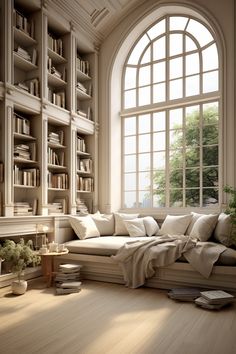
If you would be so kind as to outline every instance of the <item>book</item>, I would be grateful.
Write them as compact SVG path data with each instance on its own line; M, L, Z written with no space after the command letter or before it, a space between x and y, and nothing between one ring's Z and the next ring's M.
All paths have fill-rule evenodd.
M197 298L200 297L200 289L196 288L172 288L168 293L168 297L171 297L169 298L181 301L193 301Z
M212 290L210 291L204 291L200 293L201 295L201 297L205 298L208 302L210 304L221 304L230 302L234 301L234 296L222 290Z
M61 288L68 289L66 288L73 289L79 289L81 288L81 284L83 284L79 281L66 281L62 282L59 286Z
M205 298L201 296L196 299L195 300L195 304L203 308L205 308L211 310L218 310L225 306L229 304L229 302L220 304L210 304Z
M59 295L67 294L76 293L80 292L81 290L80 288L70 289L56 288L56 294Z
M81 265L71 264L61 264L59 267L60 270L64 273L71 273L81 271L79 270L83 267Z

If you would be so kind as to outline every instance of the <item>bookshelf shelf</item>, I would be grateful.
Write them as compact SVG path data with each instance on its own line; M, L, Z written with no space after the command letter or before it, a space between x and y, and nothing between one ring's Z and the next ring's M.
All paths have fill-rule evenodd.
M67 83L63 80L52 74L48 72L48 84L53 86L56 87L63 87L67 85Z
M27 189L34 189L39 187L37 186L30 186L26 185L14 184L14 188Z
M59 191L60 192L61 191L65 191L69 189L65 188L54 188L50 187L49 186L48 191Z
M81 90L77 88L76 89L77 98L81 100L90 100L92 97L86 93Z
M82 82L86 81L91 80L91 77L83 72L81 70L77 69L77 81Z
M37 69L37 66L33 64L33 63L23 58L15 52L14 53L14 65L20 69L25 71L29 71Z
M28 141L35 141L36 139L36 138L30 135L18 133L14 132L14 138L16 139Z
M14 162L17 163L32 164L37 164L38 162L34 160L30 160L22 158L14 157Z
M86 152L79 151L75 152L78 154L76 155L86 156L90 156L90 154Z
M93 191L87 191L81 190L77 190L78 193L89 194L93 193Z
M51 143L52 142L48 142L48 147L50 147L56 149L65 149L68 148L64 145Z
M48 48L48 56L52 59L55 64L66 64L67 62L67 60L65 58L54 51L52 49Z
M60 165L48 164L48 168L52 170L65 170L68 168L66 166Z
M37 42L34 38L30 37L27 33L15 27L14 28L14 37L17 43L25 47L29 47L37 44Z

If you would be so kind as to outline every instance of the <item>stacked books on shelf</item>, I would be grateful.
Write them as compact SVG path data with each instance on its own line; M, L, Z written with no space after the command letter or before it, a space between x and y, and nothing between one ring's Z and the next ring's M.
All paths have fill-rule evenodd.
M81 82L77 82L77 86L76 84L77 89L78 89L88 95L91 96L92 92L92 87L90 84L87 89Z
M200 297L199 297L195 300L195 304L203 308L214 310L216 310L221 309L221 308L234 302L234 296L222 290L211 290L209 291L203 291L200 293Z
M26 80L23 82L19 82L15 84L17 87L37 97L39 97L39 82L38 78L33 78L35 79Z
M53 34L49 33L48 34L48 47L53 51L58 54L58 55L63 56L63 43L61 38L55 38Z
M77 175L77 189L78 191L91 192L93 191L93 178L89 177L82 177Z
M84 158L82 159L78 159L78 167L80 172L82 172L91 173L92 171L92 159L88 158Z
M54 90L50 88L48 88L48 100L52 103L60 107L65 108L65 90L54 92Z
M19 168L19 166L18 165L14 165L13 176L15 186L16 185L27 186L38 187L40 183L40 179L39 170L38 168L27 168L29 169L23 168Z
M57 69L53 64L52 58L48 57L48 72L55 76L56 77L64 81L65 81L66 77L66 67L64 66L60 71L58 70Z
M15 112L14 111L13 120L14 132L17 133L21 134L30 135L30 120L22 116Z
M22 159L35 161L36 159L36 145L33 141L33 143L22 144L18 144L14 145L14 157L17 158Z
M26 17L18 11L19 10L14 9L13 14L13 23L16 28L24 32L33 38L34 36L34 22L32 21L28 21L27 17Z
M49 171L48 172L48 186L49 188L64 189L68 189L69 185L68 178L68 174L66 173L53 173Z
M80 271L82 267L81 265L71 264L61 264L55 278L56 288L56 294L60 295L63 294L77 293L81 290Z
M77 60L77 69L84 73L85 74L89 76L90 70L90 66L89 61L85 60L82 60L78 55Z
M77 137L77 151L80 152L86 152L86 144L84 139L78 136Z
M18 46L14 49L15 53L16 53L22 58L26 60L31 62L31 57L27 50L26 50L19 46Z
M48 213L49 215L54 214L65 214L66 212L66 198L56 198L52 203L48 203Z
M76 201L76 214L87 214L89 213L88 209L84 200L80 198L77 198Z
M65 131L61 130L56 132L53 131L49 132L48 137L48 142L54 144L59 145L63 145L64 139L64 132Z
M194 302L194 300L200 296L200 289L196 288L172 288L168 293L168 297L175 300L182 301L187 301Z
M48 163L51 164L60 166L64 166L64 151L57 152L52 149L53 148L48 147Z
M32 203L32 207L29 202L23 202L25 201L19 202L15 202L14 205L14 216L23 216L36 215L37 209L37 199L34 199Z

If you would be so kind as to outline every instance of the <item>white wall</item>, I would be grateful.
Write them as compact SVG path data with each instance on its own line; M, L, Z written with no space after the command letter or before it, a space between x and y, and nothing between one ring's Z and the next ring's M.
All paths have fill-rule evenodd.
M99 117L100 123L99 146L99 209L104 212L109 212L119 209L120 205L120 126L119 121L120 99L120 71L122 67L122 59L116 61L114 66L114 61L118 51L128 52L130 45L140 34L136 31L132 31L137 23L141 22L140 32L157 19L157 15L161 7L165 10L166 6L175 6L186 5L190 10L200 11L203 17L211 23L216 29L219 35L220 40L224 43L223 58L224 75L223 88L224 95L222 109L223 121L224 123L222 127L224 140L223 147L223 176L222 185L228 184L232 185L236 185L235 162L235 135L234 112L235 108L234 99L234 87L235 65L234 55L235 50L234 45L235 38L234 31L234 0L204 0L186 1L178 2L148 0L142 5L134 9L130 12L110 34L103 43L100 50L99 63ZM115 94L115 98L111 103L110 98L111 93ZM174 14L177 8L174 8ZM112 76L113 82L110 81Z

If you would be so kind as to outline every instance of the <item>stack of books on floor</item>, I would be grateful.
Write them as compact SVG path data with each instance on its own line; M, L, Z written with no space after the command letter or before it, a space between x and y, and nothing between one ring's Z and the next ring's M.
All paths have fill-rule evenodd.
M56 293L57 295L66 294L76 293L80 291L81 290L80 271L82 267L81 265L71 264L63 264L59 266L59 270L56 275L55 279L56 287Z
M234 296L224 291L220 290L213 290L209 291L204 291L199 294L202 295L195 300L196 305L200 306L200 307L208 309L215 310L221 309L221 308L234 302Z
M187 301L194 302L196 298L200 297L200 289L194 288L172 288L168 293L168 297L175 300L182 301Z

